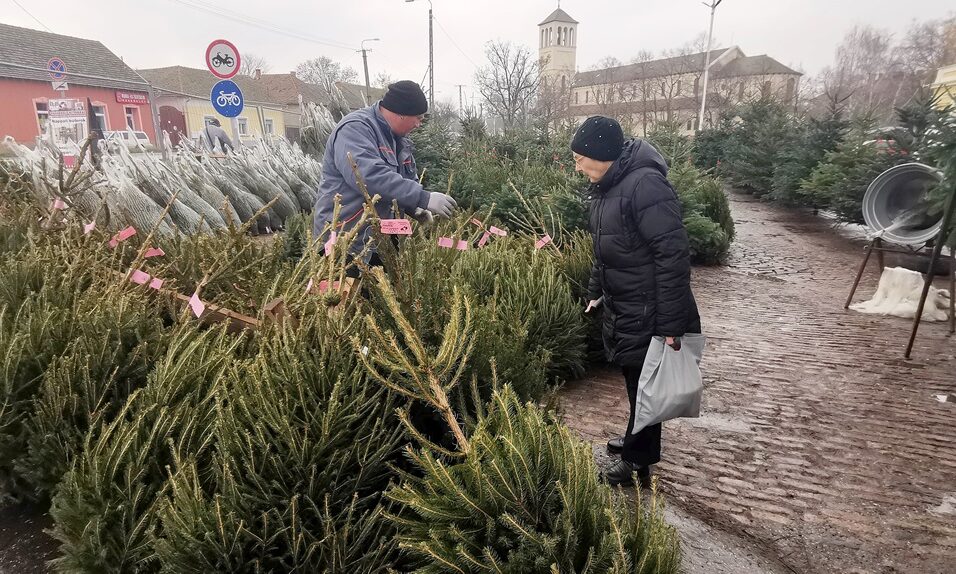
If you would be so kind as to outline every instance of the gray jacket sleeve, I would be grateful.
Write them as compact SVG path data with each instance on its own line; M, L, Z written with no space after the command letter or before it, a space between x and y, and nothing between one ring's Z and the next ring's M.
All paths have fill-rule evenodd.
M389 205L395 200L403 211L412 212L418 207L427 208L429 194L416 180L404 178L397 170L397 166L391 165L383 159L377 147L377 140L371 129L361 122L349 122L339 129L334 147L334 164L347 182L358 187L348 157L350 153L367 185L370 195L381 195L381 201Z

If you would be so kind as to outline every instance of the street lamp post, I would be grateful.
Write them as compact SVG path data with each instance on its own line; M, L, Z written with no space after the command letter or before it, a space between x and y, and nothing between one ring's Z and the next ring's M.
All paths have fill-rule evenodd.
M710 7L710 24L707 41L707 49L705 57L705 63L703 77L703 88L701 100L701 106L698 121L698 131L702 131L703 127L706 104L709 75L710 58L712 46L712 40L714 23L715 11L717 7L724 0L712 0L710 3L704 2L704 5Z
M429 6L429 108L433 110L434 104L434 96L435 92L434 87L433 41L433 10L432 1L428 0ZM413 2L416 0L404 0L407 2Z
M371 39L366 39L361 41L361 48L360 52L362 53L365 79L366 95L367 101L371 101L370 90L370 84L368 68L367 61L367 53L369 50L364 47L364 42L378 41L381 39L377 38L373 38Z

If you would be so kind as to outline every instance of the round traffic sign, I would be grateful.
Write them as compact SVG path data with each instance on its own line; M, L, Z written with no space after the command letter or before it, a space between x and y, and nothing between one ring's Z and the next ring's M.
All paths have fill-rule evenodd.
M61 80L65 78L66 74L66 66L64 61L58 57L53 57L48 62L47 68L53 80Z
M205 57L207 66L211 73L217 77L223 79L227 79L234 76L238 73L240 65L240 54L234 45L229 41L222 39L216 39L207 48Z
M210 101L218 113L226 117L235 117L240 114L244 106L244 100L240 89L232 80L222 80L215 84L212 89L210 96Z

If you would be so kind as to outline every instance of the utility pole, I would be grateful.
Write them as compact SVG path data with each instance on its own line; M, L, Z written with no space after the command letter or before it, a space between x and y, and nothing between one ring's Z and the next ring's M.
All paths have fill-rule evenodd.
M434 90L434 56L433 29L433 10L432 1L428 0L429 6L429 68L428 66L429 74L429 108L431 111L434 107L435 88ZM404 0L407 2L413 2L416 0Z
M701 106L698 121L698 131L702 130L705 114L709 75L710 58L712 46L713 33L715 13L716 8L720 5L723 0L711 0L711 3L703 3L710 8L710 23L707 41L707 49L705 57L705 62L703 76L703 87L701 99Z
M370 91L370 84L368 67L367 62L367 52L372 51L364 47L364 42L379 41L379 38L368 39L362 40L360 52L362 53L364 71L366 92L366 104L371 100Z
M459 90L459 115L461 116L463 113L463 89L464 85L459 84L457 86Z
M430 110L434 111L434 101L435 95L434 80L433 35L433 12L431 0L429 0L429 106Z

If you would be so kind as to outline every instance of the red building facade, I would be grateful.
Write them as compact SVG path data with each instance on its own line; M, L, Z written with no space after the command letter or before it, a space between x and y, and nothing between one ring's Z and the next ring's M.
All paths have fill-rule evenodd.
M19 144L32 145L40 135L63 143L64 134L77 143L81 143L90 128L87 99L104 130L119 131L130 129L144 132L152 145L157 142L145 80L100 42L25 28L0 24L0 138L11 135ZM56 61L65 66L63 78L55 78L66 83L66 91L55 88L48 67ZM51 123L50 100L76 100L76 102L59 102ZM77 113L82 117L74 122Z
M73 98L85 101L89 98L94 113L107 131L120 131L128 129L145 132L151 143L157 142L147 93L142 91L81 85L68 80L69 89L64 92L54 91L50 82L0 77L0 137L11 136L19 143L32 145L36 138L43 135L48 116L48 99Z

